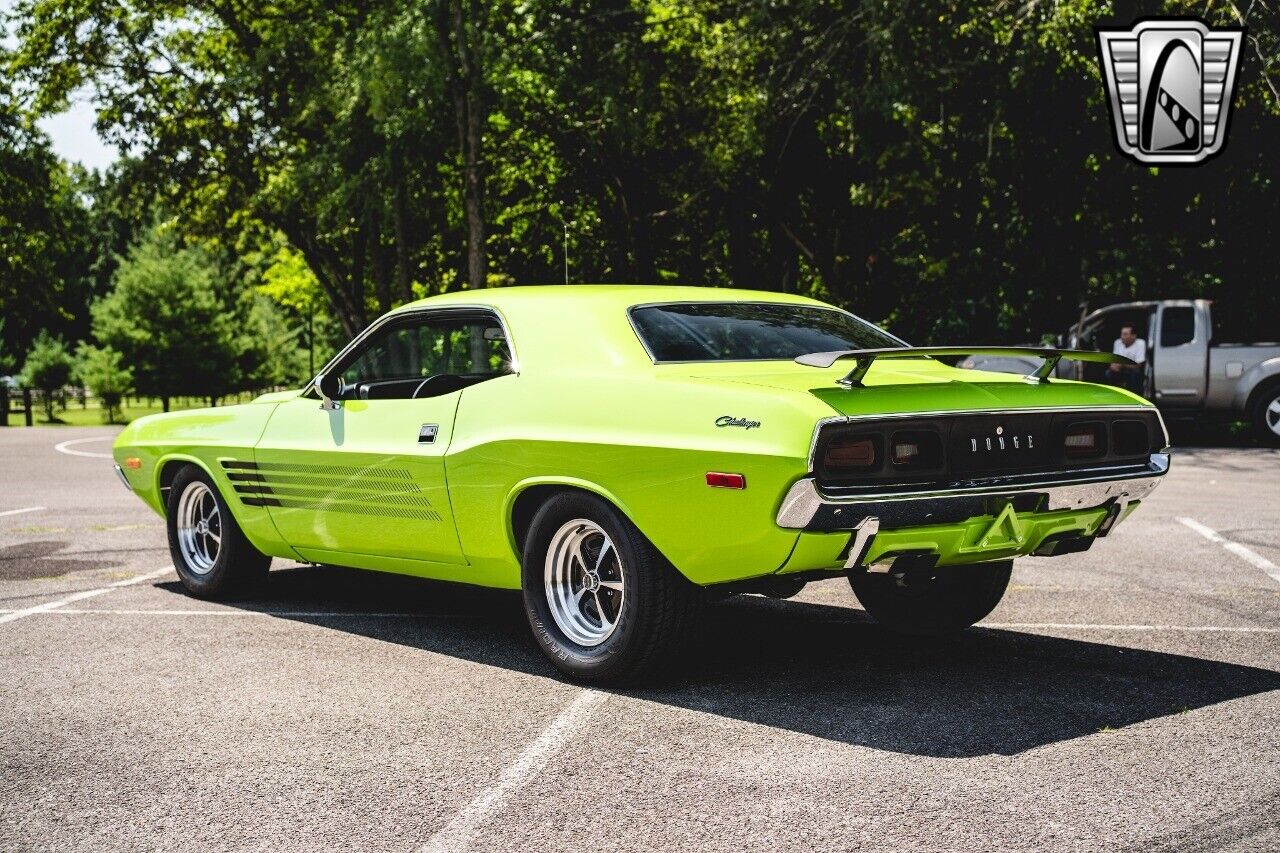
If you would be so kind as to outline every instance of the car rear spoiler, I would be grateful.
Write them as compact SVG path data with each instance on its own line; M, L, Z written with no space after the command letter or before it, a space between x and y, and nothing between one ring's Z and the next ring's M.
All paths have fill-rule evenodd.
M812 367L827 368L844 359L855 359L854 369L837 382L848 387L862 387L862 380L876 359L900 359L928 357L940 360L955 359L968 355L1021 356L1044 359L1043 365L1023 378L1031 382L1046 383L1061 359L1106 364L1137 365L1130 358L1108 353L1080 350L1031 347L985 347L944 346L940 347L906 347L819 352L802 355L794 359L796 363Z

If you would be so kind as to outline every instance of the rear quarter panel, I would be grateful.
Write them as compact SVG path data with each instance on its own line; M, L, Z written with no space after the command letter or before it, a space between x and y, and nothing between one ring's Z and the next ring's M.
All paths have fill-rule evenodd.
M694 583L705 584L772 573L786 561L798 535L773 523L779 501L792 481L805 473L815 421L831 411L808 395L758 389L687 377L636 376L560 372L553 376L515 376L467 388L460 403L455 435L446 459L451 500L472 582L512 588L519 587L519 550L510 524L513 503L524 490L537 485L573 485L602 495L626 514L669 560ZM745 474L745 490L708 487L705 476L709 470ZM727 415L761 422L756 428L716 426L717 418Z

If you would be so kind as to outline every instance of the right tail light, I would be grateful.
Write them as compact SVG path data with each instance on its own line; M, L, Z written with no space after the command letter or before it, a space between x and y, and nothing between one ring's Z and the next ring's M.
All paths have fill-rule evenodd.
M1130 457L1143 456L1151 451L1151 443L1147 424L1143 421L1132 419L1123 419L1112 422L1112 451L1114 455L1121 457Z

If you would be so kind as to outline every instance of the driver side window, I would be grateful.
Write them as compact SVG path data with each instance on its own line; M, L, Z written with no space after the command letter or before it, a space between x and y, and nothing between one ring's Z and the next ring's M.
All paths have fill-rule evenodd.
M345 399L405 399L443 395L483 380L512 372L510 351L502 326L496 316L483 312L456 313L410 316L392 321L372 335L355 357L341 369Z

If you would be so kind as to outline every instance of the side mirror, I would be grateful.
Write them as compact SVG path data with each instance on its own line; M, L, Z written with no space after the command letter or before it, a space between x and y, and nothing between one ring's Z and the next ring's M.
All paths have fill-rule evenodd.
M320 373L316 378L314 384L321 394L323 399L321 408L331 410L339 408L334 400L340 399L343 392L343 383L341 377L335 374Z

